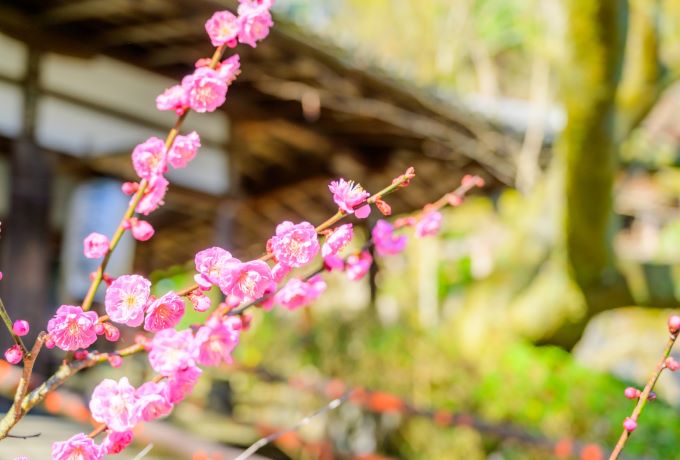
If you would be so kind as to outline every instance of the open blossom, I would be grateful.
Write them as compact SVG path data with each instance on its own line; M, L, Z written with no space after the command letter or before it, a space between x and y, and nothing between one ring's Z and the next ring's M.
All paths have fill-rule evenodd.
M141 214L148 215L162 205L169 183L163 176L156 176L151 179L143 197L140 200L135 211Z
M257 42L267 37L269 33L269 29L273 26L273 22L269 8L269 2L258 2L250 1L248 2L242 2L239 6L238 10L239 16L238 18L240 27L238 37L239 42L256 48Z
M306 281L295 278L289 280L286 284L275 296L275 302L291 310L293 310L307 305L319 297L325 290L327 286L325 282L321 277L317 275Z
M271 271L267 263L259 260L249 261L249 262L234 264L227 264L225 269L222 274L219 285L222 292L228 295L230 294L235 297L242 300L253 300L262 296L265 291L273 281Z
M289 221L285 221L276 227L276 235L271 238L270 243L271 249L278 262L284 265L295 268L300 267L308 263L315 257L319 250L319 245L316 231L314 226L308 222L302 222L298 224L294 224Z
M207 289L214 285L219 284L222 277L222 273L226 269L227 265L241 262L232 257L230 253L224 249L219 247L213 247L200 251L195 256L195 266L198 273L194 278L198 285Z
M180 370L190 367L195 366L195 357L196 348L195 341L191 330L187 329L181 331L177 331L173 329L166 329L156 333L151 342L148 357L152 368L157 372L165 376L169 376Z
M151 285L150 281L139 275L123 275L116 279L107 289L105 297L105 309L111 320L120 323L133 327L139 326L144 320L144 312L149 298Z
M349 214L356 212L357 218L366 218L370 213L370 205L361 206L357 211L353 209L365 201L370 195L361 185L352 181L347 181L342 178L337 181L332 181L328 188L333 195L333 199L340 209Z
M187 135L178 135L175 140L167 155L167 160L173 167L177 169L186 167L191 160L195 157L201 145L200 138L196 131L193 131Z
M400 253L405 248L406 242L406 235L398 236L394 234L394 227L388 222L384 220L379 220L372 230L372 237L376 250L379 255L391 255Z
M234 45L240 29L238 18L234 14L229 11L218 11L213 14L211 18L206 21L205 28L213 46L217 47L226 44L230 46Z
M108 237L100 233L92 232L83 240L84 252L85 257L92 259L100 258L104 256L108 252L109 248L109 241Z
M185 310L185 304L183 299L175 293L171 291L161 297L155 300L149 305L144 323L144 329L151 332L155 332L176 326L179 322L184 314Z
M157 109L163 111L172 110L180 114L184 112L188 106L188 95L186 89L179 85L175 85L167 89L156 98L156 105Z
M428 236L433 236L437 234L440 230L442 221L442 214L437 211L427 213L420 219L416 225L415 232L416 237L420 238Z
M174 373L167 378L168 388L168 397L171 403L175 404L184 399L186 395L192 391L198 379L202 373L201 369L195 366L190 366Z
M220 63L216 69L220 77L230 86L236 78L240 72L240 58L238 54L234 54L229 57Z
M97 337L95 330L95 325L98 319L97 313L90 311L84 312L81 307L62 304L48 323L47 330L50 336L50 340L59 348L66 351L72 351L82 348L86 348L96 341Z
M139 420L150 421L169 415L173 408L173 404L169 401L168 386L168 382L164 380L160 382L149 381L143 384L136 390L135 394L136 398L135 411L136 415Z
M135 412L136 397L135 396L135 388L131 385L126 377L123 377L117 382L111 379L106 379L99 383L95 388L92 395L89 406L93 419L100 423L104 423L111 429L115 431L125 431L133 428L139 420Z
M217 71L207 67L199 67L191 74L184 77L181 83L187 93L188 99L188 103L192 110L201 113L210 112L214 111L225 102L228 86L226 81L221 77Z
M344 224L335 229L332 234L328 236L321 249L321 253L324 258L328 256L337 254L341 249L347 245L353 236L353 228L352 224Z
M83 433L78 433L64 442L56 442L52 444L52 453L51 451L52 460L99 460L103 458L103 454L93 440Z
M131 430L121 431L123 432L113 431L108 431L107 434L100 447L103 455L114 455L119 453L132 443L133 438L133 434Z
M153 136L135 147L132 153L132 160L134 168L139 177L145 179L149 180L164 173L167 169L165 142L157 137Z
M222 319L220 318L212 318L203 326L197 331L195 338L198 349L198 355L197 359L199 364L207 366L217 366L223 363L229 364L232 362L231 353L238 343L241 329L241 322L239 318L231 317Z
M363 251L359 254L354 254L349 256L346 261L345 271L348 278L353 281L361 280L369 271L373 261L372 257L368 251Z

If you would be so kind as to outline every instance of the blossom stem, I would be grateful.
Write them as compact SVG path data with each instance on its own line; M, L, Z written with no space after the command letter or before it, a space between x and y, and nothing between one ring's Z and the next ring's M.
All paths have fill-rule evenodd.
M20 348L23 354L24 361L29 358L30 354L23 341L13 330L13 324L11 319L1 299L0 300L0 315L13 340Z
M676 340L679 336L677 331L671 334L669 338L661 358L640 395L637 403L630 417L633 421L637 421L648 400L648 398L656 383L661 373L665 368L665 361L669 356ZM624 429L608 460L614 460L618 459L620 454L632 432Z

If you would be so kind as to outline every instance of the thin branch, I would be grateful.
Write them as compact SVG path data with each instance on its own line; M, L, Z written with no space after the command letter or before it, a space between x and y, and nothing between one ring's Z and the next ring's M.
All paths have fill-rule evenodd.
M39 437L43 434L41 433L34 433L36 434L26 435L7 435L7 438L18 439L25 439L23 440L30 439Z
M140 460L148 454L154 446L152 443L150 443L131 460Z
M271 434L258 440L247 449L234 460L244 460L250 457L263 447L275 441L286 434L293 432L308 424L316 417L330 411L334 410L348 400L352 394L354 390L349 390L342 395L341 397L334 399L324 406L313 413L305 417L289 428Z
M0 315L6 327L15 343L20 347L23 354L24 359L27 359L29 356L29 352L25 345L23 341L19 336L14 333L12 321L1 299L0 300Z
M679 331L671 333L661 358L640 395L637 403L630 417L633 421L637 421L648 400L649 396L655 385L662 371L666 368L665 363L670 354L675 342L678 337ZM616 460L619 456L625 444L632 432L624 428L619 439L608 460Z

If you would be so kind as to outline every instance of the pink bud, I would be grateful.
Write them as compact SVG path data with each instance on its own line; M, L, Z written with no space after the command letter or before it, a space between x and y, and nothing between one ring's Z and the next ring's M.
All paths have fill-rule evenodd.
M202 294L202 291L193 291L189 296L191 302L195 311L200 312L205 312L210 308L211 304L210 298L207 296Z
M120 336L120 332L118 328L110 323L104 323L105 333L104 333L106 340L113 342L119 340Z
M29 331L30 327L28 322L24 320L18 320L14 322L13 327L13 331L16 335L21 337L27 335Z
M629 387L625 389L624 394L626 398L631 399L638 399L641 393L640 390L637 389L633 387Z
M3 274L0 270L0 282L3 278Z
M656 400L657 396L655 392L651 391L648 396L647 398L649 401L653 401Z
M119 368L122 364L123 360L121 356L116 354L113 354L108 357L108 361L111 366L115 368Z
M131 195L137 191L139 187L139 184L135 182L127 182L123 183L121 188L124 194L129 195Z
M456 207L463 203L463 198L458 195L454 194L450 194L448 195L447 196L447 201L451 207Z
M23 353L19 345L14 345L5 351L4 356L7 362L11 364L17 364L21 361L23 357Z
M151 224L146 221L137 219L132 223L131 232L133 237L139 241L146 241L150 239L154 235L155 231Z
M74 358L77 360L83 360L87 359L89 353L85 350L79 350L74 352Z
M46 338L45 344L44 344L47 349L53 349L55 346L56 345L54 341L50 338L48 338L47 340Z
M671 371L677 371L680 367L680 363L679 363L672 357L668 357L665 361L665 367Z
M624 429L629 433L634 431L637 427L637 422L633 419L629 417L628 417L624 420L623 425Z
M674 315L670 317L668 321L668 325L669 331L673 334L677 333L680 329L680 316Z
M94 325L94 330L97 335L103 335L105 332L105 328L103 324L99 323L98 323Z
M143 346L147 351L150 347L151 343L150 339L142 334L137 334L139 335L136 335L134 340L136 344Z

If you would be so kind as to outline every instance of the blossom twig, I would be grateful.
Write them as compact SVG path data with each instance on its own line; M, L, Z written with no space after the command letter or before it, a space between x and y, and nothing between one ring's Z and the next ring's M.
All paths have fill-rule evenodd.
M234 460L245 460L250 457L263 447L275 441L286 434L293 432L308 424L316 417L330 411L334 410L345 402L351 397L353 390L351 390L346 392L338 398L332 400L327 404L313 413L305 417L299 421L290 428L273 433L260 439L254 443Z
M11 336L14 342L20 347L23 354L24 359L28 358L29 352L24 343L22 339L15 333L13 328L13 324L9 315L1 299L0 300L0 316L7 329Z
M638 419L647 402L652 391L661 373L666 367L666 361L670 354L680 331L677 327L672 326L669 320L669 327L670 335L661 358L643 390L640 394L636 405L631 414L624 423L624 428L608 460L616 460L619 456L626 442L637 424ZM671 321L675 318L679 317L671 317ZM632 424L628 421L632 421Z

